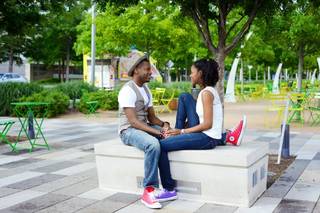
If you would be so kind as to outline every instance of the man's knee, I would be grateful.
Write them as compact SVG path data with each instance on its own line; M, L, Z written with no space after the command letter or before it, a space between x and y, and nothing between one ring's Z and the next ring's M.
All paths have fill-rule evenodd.
M159 141L155 139L156 140L152 140L146 147L146 150L144 151L148 152L152 152L158 154L160 154L160 149L161 151Z

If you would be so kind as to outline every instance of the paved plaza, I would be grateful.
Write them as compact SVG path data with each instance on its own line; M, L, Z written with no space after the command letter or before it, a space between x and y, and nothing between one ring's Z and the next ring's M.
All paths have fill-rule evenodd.
M182 200L165 203L162 210L149 210L140 203L139 195L122 193L116 193L100 190L98 184L93 145L100 142L107 142L117 137L117 122L103 124L88 118L88 122L81 120L46 119L44 123L44 132L52 149L49 151L43 148L36 148L34 152L30 153L25 149L18 154L12 153L7 145L0 145L0 213L4 212L8 213L13 212L25 213L30 212L84 212L90 213L99 212L194 212L221 212L225 213L238 212L320 212L320 204L319 200L320 190L320 131L318 134L305 132L291 132L291 154L297 155L296 159L285 172L258 200L251 208L245 208L234 206L227 206ZM269 143L270 153L277 153L280 136L280 131L268 131L248 129L244 141L258 141L262 143ZM16 134L19 125L17 123L9 134L12 135ZM22 142L19 147L29 148L28 144Z

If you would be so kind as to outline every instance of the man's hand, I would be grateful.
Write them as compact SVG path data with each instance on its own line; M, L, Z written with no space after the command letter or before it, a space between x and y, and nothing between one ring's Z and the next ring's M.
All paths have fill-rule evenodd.
M171 129L170 124L168 122L164 122L164 124L162 128L162 130L167 131Z

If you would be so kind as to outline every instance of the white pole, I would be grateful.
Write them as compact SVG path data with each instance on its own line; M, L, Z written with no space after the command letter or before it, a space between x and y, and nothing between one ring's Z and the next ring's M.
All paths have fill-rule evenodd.
M94 2L92 6L92 18L91 35L91 83L94 87L95 83L95 37L96 31L95 18L96 16L95 11L96 7L96 3Z
M284 118L282 124L282 129L280 141L279 143L278 156L277 164L280 164L282 150L282 146L284 141L284 136L286 127L286 123L288 115L289 101L290 103L289 99L289 95L287 98L287 99L285 111Z

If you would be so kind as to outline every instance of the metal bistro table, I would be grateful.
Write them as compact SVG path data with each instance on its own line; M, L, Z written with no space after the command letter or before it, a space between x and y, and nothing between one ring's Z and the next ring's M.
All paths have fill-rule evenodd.
M22 133L24 133L28 139L29 142L31 146L32 147L28 150L31 152L33 151L34 147L38 146L45 147L49 150L50 148L44 135L42 130L42 126L44 118L46 117L49 103L45 102L15 102L10 105L14 106L14 110L21 124L21 128L19 132L17 142L20 138ZM28 124L31 123L31 127L33 124L33 120L35 124L35 137L30 136L28 133ZM42 108L43 112L40 115L38 122L34 115L34 109L37 108ZM42 144L36 143L38 139L43 138L44 142L44 144ZM42 137L38 138L39 134ZM29 127L30 129L30 124Z

